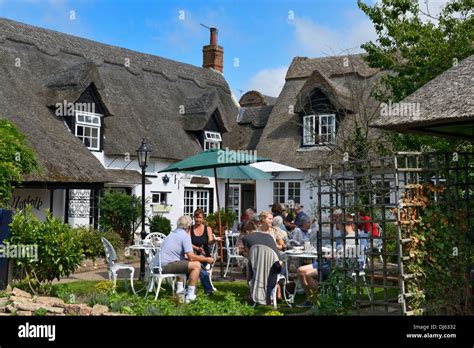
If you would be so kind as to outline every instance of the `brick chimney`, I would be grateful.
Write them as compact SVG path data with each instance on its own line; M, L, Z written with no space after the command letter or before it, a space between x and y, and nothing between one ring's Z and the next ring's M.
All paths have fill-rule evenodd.
M203 68L211 68L216 70L222 73L223 71L223 48L217 44L217 36L218 32L217 28L210 28L210 44L203 47Z

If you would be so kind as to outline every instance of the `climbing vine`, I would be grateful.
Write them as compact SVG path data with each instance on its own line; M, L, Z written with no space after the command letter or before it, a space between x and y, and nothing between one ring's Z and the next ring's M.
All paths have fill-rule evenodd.
M416 314L424 313L429 315L444 314L466 314L467 310L468 288L468 280L467 271L472 255L472 245L468 237L469 231L465 212L452 206L437 204L435 198L444 193L444 186L422 185L407 185L407 190L402 197L400 207L400 224L402 231L402 254L405 258L404 263L405 282L407 311Z

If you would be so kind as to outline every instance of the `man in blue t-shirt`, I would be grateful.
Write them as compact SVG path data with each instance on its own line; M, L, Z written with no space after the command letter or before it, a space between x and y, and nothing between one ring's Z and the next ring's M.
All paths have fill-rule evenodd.
M188 289L186 303L196 299L195 290L201 269L201 262L205 262L209 264L214 264L214 258L194 254L189 233L192 223L191 217L187 216L181 216L177 222L177 228L169 234L160 246L160 250L153 259L153 263L156 268L159 264L159 256L161 259L162 274L172 273L175 274L188 274ZM177 293L184 292L184 283L178 279L177 286Z
M307 214L303 212L302 208L304 207L297 203L295 205L295 214L296 212L295 223L296 227L301 228L303 224L303 221L308 220L310 220Z

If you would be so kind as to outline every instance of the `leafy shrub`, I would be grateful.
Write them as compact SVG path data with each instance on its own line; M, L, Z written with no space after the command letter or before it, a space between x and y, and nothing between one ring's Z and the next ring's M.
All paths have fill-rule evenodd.
M100 203L99 208L101 212L100 223L106 230L110 230L117 231L126 244L132 239L132 225L139 226L141 215L141 204L138 200L134 209L131 201L136 198L123 193L115 192L109 192L111 193L106 193Z
M171 221L165 217L160 215L154 215L149 221L150 231L153 232L160 232L166 235L170 234L171 228Z
M52 295L53 295L61 299L66 303L75 303L76 297L69 285L65 284L61 284L60 286L53 286Z
M195 301L188 304L181 304L174 298L163 298L155 301L152 297L145 299L127 294L115 294L110 297L110 302L109 306L112 311L126 314L141 315L182 316L243 316L254 315L255 311L251 306L238 302L233 293L227 292L223 302L214 302L204 296L199 296Z
M34 313L35 316L45 316L48 311L47 310L47 309L40 307L42 308L38 308Z
M81 226L74 228L75 233L78 235L82 243L83 253L86 258L89 258L94 260L98 257L105 257L105 251L102 243L101 238L102 237L106 238L113 246L117 251L123 248L124 244L122 239L119 234L111 230L103 232L96 230L91 227Z
M354 296L352 290L352 281L347 277L345 272L337 268L333 268L323 290L319 293L313 296L312 301L316 304L315 315L348 315L354 304Z
M273 311L269 311L264 313L263 316L283 316L284 314L278 311L274 310Z
M17 211L10 226L11 228L11 236L6 243L10 244L19 245L37 245L37 259L30 257L19 258L15 259L15 265L24 271L31 290L36 293L42 283L46 282L49 286L53 280L64 276L68 276L80 265L82 258L82 243L77 235L69 225L53 217L51 213L47 211L46 217L46 221L39 221L38 218L31 213L31 206L24 211Z
M108 306L110 301L109 299L109 295L106 293L92 292L92 293L86 296L82 301L86 303L87 303L88 306L92 307L97 304Z
M206 225L210 226L214 231L218 231L218 213L216 210L216 212L208 214L206 217L205 221ZM228 212L228 218L229 226L232 227L235 220L236 220L237 216L235 212L231 209L229 207ZM225 228L226 222L226 216L225 209L221 209L221 224L223 229Z
M106 281L102 281L98 282L95 286L95 288L98 293L112 293L114 288L113 282L108 280Z

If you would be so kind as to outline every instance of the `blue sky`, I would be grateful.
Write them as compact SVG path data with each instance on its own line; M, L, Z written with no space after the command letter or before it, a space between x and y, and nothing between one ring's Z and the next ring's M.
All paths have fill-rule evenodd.
M276 97L283 86L285 73L294 56L317 57L344 53L348 50L353 53L361 52L360 44L376 37L370 22L358 8L355 0L240 0L208 0L204 1L152 0L0 0L0 16L26 23L94 40L199 66L202 66L202 46L209 43L209 31L198 24L217 27L219 31L218 41L224 48L224 75L236 97L240 97L242 91L256 89ZM374 0L365 0L370 4Z

